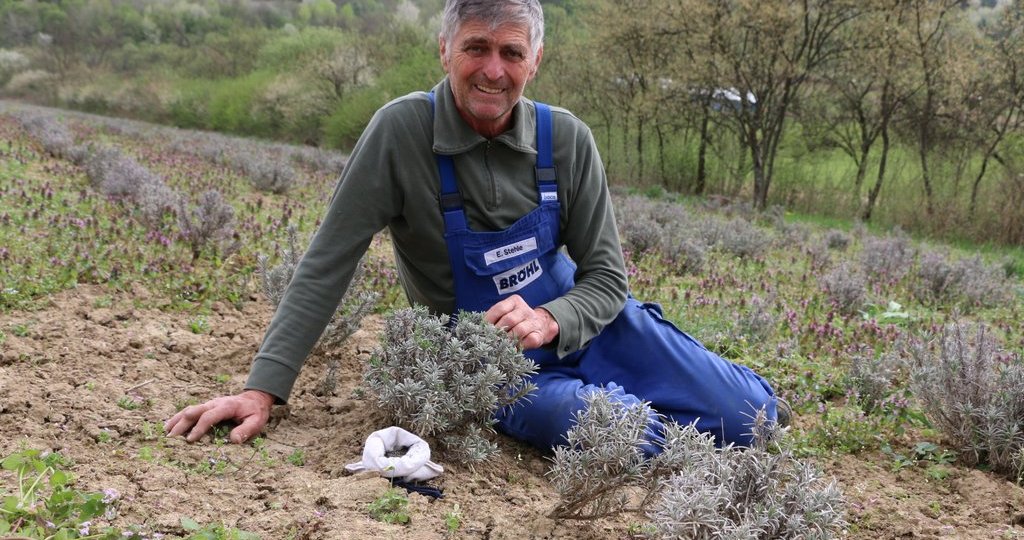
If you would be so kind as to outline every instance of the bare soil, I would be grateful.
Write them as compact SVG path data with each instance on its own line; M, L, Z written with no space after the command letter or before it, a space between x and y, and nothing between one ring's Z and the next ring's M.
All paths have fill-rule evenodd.
M370 518L366 507L389 487L380 477L345 474L344 465L359 459L366 435L387 425L373 403L356 395L363 364L376 345L381 319L372 318L335 354L342 364L336 396L321 399L312 393L324 374L327 358L315 356L308 361L288 407L278 407L266 433L267 449L262 453L250 446L216 444L209 438L194 444L160 436L162 423L188 400L196 402L240 390L271 312L269 305L254 296L239 307L218 303L208 317L208 333L192 333L186 315L158 310L159 299L141 287L129 292L113 292L98 286L84 286L52 297L48 307L38 311L0 314L0 327L8 337L0 346L0 456L26 447L59 451L73 461L79 489L91 492L113 487L123 496L115 526L141 525L149 531L183 535L179 519L187 516L202 524L219 522L272 539L295 538L324 539L366 538L631 539L631 526L644 522L642 516L628 515L609 520L562 522L547 518L558 497L545 477L549 458L510 439L498 436L503 456L473 469L449 463L438 481L445 498L436 500L417 494L410 495L410 526L383 524ZM916 466L893 473L890 459L879 453L823 459L818 464L838 481L848 498L849 538L946 538L983 539L1024 537L1024 490L1003 478L975 469L951 467L949 477L936 480ZM448 535L444 517L459 505L460 529ZM118 405L126 396L142 406L131 410ZM299 449L305 458L301 466L288 461Z

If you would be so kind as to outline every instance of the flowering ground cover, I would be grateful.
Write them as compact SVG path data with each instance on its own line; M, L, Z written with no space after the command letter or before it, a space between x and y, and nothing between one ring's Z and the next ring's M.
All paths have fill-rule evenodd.
M443 461L442 499L390 492L386 479L345 474L343 466L359 459L366 435L386 426L383 413L366 394L361 380L389 311L401 305L385 237L376 240L364 264L371 288L382 295L378 309L348 341L320 349L307 362L289 405L277 409L265 436L243 446L225 444L222 431L195 445L162 436L161 423L180 407L239 389L274 307L259 289L258 260L280 261L289 251L287 228L293 225L302 244L316 227L344 157L302 149L3 103L0 107L0 461L0 496L10 517L6 496L22 495L7 524L36 522L40 539L63 528L65 537L318 538L649 538L656 533L647 514L632 511L601 519L576 521L549 517L560 499L550 480L551 457L494 434L500 456L472 466ZM1024 302L1021 260L921 242L895 231L877 233L861 227L826 229L798 223L780 211L754 215L741 205L712 207L659 194L654 198L619 192L617 213L635 297L662 302L666 316L721 355L761 371L793 406L797 416L786 437L793 454L838 481L850 538L1012 538L1024 536L1024 434L1021 308ZM40 500L62 496L65 523ZM330 365L336 366L337 384L325 394L321 383ZM18 478L44 478L32 494Z

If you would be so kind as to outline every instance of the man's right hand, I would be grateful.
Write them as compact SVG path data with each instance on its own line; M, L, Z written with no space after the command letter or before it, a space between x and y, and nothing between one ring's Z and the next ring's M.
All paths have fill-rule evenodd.
M231 420L240 424L230 432L230 442L239 444L247 441L260 433L267 423L275 398L270 394L257 390L246 390L239 394L216 398L199 405L190 406L178 412L165 423L164 429L168 436L186 435L187 442L195 442L208 432L211 427L226 420Z

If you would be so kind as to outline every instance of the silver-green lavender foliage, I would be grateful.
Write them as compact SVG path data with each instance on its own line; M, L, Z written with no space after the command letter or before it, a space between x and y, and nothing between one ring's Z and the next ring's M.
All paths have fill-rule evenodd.
M935 251L928 251L921 255L918 266L916 285L914 289L916 298L926 303L953 303L966 310L977 307L989 307L996 306L1007 301L1010 288L1003 269L995 265L986 264L981 258L977 256L951 261L946 254Z
M964 323L956 323L945 326L939 335L912 350L913 361L911 387L935 427L942 431L957 450L959 458L968 465L986 464L993 470L1008 474L1017 473L1015 458L1024 446L1024 360L1021 355L1004 350L984 326L974 326Z
M864 236L863 247L860 257L861 266L868 276L874 282L896 282L903 278L910 270L914 261L916 251L906 233L898 229L884 237Z
M379 406L394 423L420 435L437 437L447 458L464 462L481 461L492 456L498 448L485 439L485 430L493 430L495 412L510 407L536 389L530 378L536 371L536 364L518 350L516 342L503 331L484 320L482 312L459 312L453 325L448 325L448 317L431 315L423 306L396 311L386 318L381 345L373 354L364 375L364 383L376 397Z
M820 278L821 284L826 293L828 299L839 312L845 315L850 315L854 314L863 307L867 300L867 282L862 272L845 262Z
M216 250L223 255L231 253L237 249L237 243L231 241L234 234L234 209L226 202L217 190L208 190L201 195L199 200L193 205L187 204L184 198L179 199L179 206L177 214L179 233L192 249L193 260L198 259L203 250L211 248Z
M648 405L626 405L609 398L607 393L597 392L587 397L588 408L577 415L577 425L568 433L568 445L557 448L550 476L562 499L552 515L559 518L589 519L624 512L645 512L655 538L693 538L702 539L739 538L769 539L780 538L832 538L844 528L842 495L835 483L825 481L814 467L796 459L789 448L778 443L782 436L781 428L768 420L763 409L752 416L753 447L749 448L716 448L712 434L701 433L693 426L666 422L661 454L646 460L640 446L651 415Z
M858 404L866 413L870 413L877 409L883 402L887 398L895 392L896 388L895 380L899 377L903 363L897 350L877 354L872 351L862 351L851 356L850 368L847 378L850 389L854 392Z

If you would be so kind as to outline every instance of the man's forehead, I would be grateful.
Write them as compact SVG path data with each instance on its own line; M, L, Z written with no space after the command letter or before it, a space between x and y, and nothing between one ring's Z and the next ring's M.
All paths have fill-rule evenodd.
M530 30L526 24L507 22L496 26L476 20L463 22L454 39L461 42L500 42L504 44L511 42L529 45Z

